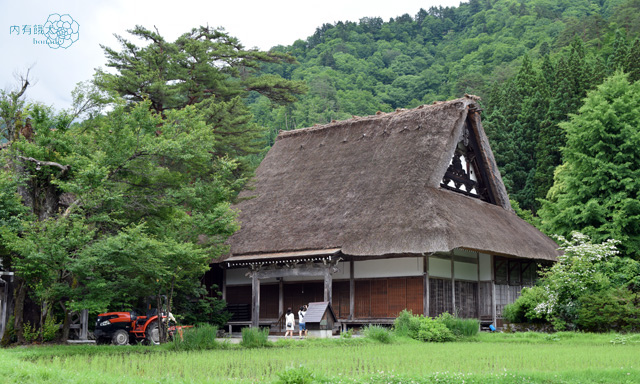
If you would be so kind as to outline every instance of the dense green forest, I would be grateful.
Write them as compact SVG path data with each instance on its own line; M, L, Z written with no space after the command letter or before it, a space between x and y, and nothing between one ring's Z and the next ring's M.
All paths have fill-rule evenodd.
M640 257L640 174L640 109L640 0L472 0L457 7L421 9L386 21L372 17L321 25L311 37L265 52L244 48L238 40L222 31L200 26L171 42L140 25L129 31L135 42L119 36L120 47L103 47L110 71L97 71L93 79L77 86L72 110L60 111L26 100L31 84L27 72L14 90L0 91L0 254L4 268L15 271L14 317L3 343L29 341L30 337L45 339L46 324L62 322L66 338L72 311L88 308L93 312L134 308L143 296L166 295L175 299L173 306L191 322L225 322L216 293L204 291L199 279L213 258L226 252L225 240L238 228L231 204L281 131L460 97L467 93L483 97L483 121L515 211L548 234L568 235L578 229L598 242L616 238L624 256Z
M310 91L297 102L285 107L274 108L265 97L257 97L250 102L255 121L268 129L268 141L272 143L278 131L305 127L321 123L401 108L409 108L435 101L460 97L465 93L482 96L485 108L483 120L510 196L520 207L535 213L553 182L553 171L561 161L560 149L564 143L564 134L557 124L577 111L587 93L619 68L629 72L632 80L640 79L640 46L637 39L640 28L640 1L636 0L522 0L472 0L457 7L421 9L414 15L404 14L387 21L377 18L363 18L356 22L346 21L323 25L305 40L297 40L293 45L274 47L276 51L291 54L300 64L266 64L264 71L286 78L305 81Z

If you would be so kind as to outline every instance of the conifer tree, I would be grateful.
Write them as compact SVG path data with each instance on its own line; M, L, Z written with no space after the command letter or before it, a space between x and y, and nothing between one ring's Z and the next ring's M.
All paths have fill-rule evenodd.
M567 143L563 151L563 162L555 176L555 181L539 213L543 221L543 229L548 233L567 235L573 231L579 231L589 235L597 241L613 238L621 241L622 248L627 255L639 258L640 252L640 162L640 82L630 83L625 75L618 72L589 94L578 114L571 115L570 121L560 124L567 134Z

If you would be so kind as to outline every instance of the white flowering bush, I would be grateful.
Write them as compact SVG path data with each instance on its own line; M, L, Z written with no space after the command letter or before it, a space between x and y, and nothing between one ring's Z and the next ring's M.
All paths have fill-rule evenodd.
M600 244L594 244L587 235L575 231L568 239L561 236L556 237L563 253L553 266L542 272L537 286L532 289L523 290L522 295L515 303L505 309L505 317L511 321L551 322L557 330L574 329L580 322L578 317L586 312L580 312L585 297L591 297L613 289L628 289L632 291L640 288L640 263L632 259L618 257L617 240L610 239Z

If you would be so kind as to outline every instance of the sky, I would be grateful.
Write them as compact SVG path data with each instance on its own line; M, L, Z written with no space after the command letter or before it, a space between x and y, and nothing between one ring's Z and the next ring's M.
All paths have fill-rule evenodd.
M232 36L237 37L245 47L265 50L278 45L289 45L300 38L304 40L323 24L341 21L357 21L364 17L380 17L385 21L407 13L413 16L422 8L427 9L433 6L458 6L461 0L325 0L321 1L287 0L208 0L110 0L0 0L0 89L8 91L16 88L19 83L16 77L28 71L32 86L27 90L28 100L42 102L59 110L71 107L71 92L78 82L90 80L96 68L105 68L106 59L100 44L120 50L114 33L128 38L126 31L138 24L150 29L156 27L164 38L170 41L200 25L223 28ZM68 33L49 45L46 40L60 27Z

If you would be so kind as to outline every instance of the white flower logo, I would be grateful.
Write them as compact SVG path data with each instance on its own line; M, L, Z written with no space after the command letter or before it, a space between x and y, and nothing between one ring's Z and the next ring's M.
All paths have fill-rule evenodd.
M62 48L66 49L79 39L79 25L70 15L66 14L62 15L55 13L50 15L43 27L46 38L47 45L51 48L55 49Z

